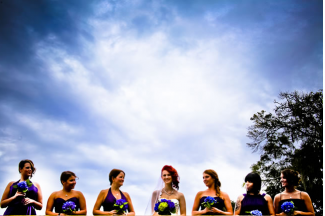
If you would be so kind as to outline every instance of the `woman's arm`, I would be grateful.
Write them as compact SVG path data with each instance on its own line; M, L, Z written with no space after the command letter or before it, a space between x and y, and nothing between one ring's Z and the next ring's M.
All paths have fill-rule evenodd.
M274 203L273 207L274 206L275 214L276 216L287 215L283 212L279 213L279 206L280 198L280 194L277 194L274 199Z
M245 196L242 195L238 196L235 207L235 211L234 215L239 215L241 210L241 203L244 197Z
M80 206L80 210L75 212L73 212L73 214L78 215L87 215L87 211L86 202L84 195L83 196L82 192L78 191L75 191L78 193L78 197Z
M271 196L270 196L266 194L265 197L265 199L267 202L269 213L271 215L275 215L275 210L274 212L273 204Z
M13 201L16 197L20 196L24 196L25 195L21 192L19 192L17 191L15 195L9 198L8 198L10 190L11 185L15 182L13 181L9 183L6 188L3 194L1 201L1 208L6 208L12 200Z
M180 214L186 216L186 204L185 197L183 193L179 193L179 197L180 209Z
M133 216L135 215L135 211L132 203L131 198L127 192L123 192L123 193L126 197L128 204L129 209L128 207L128 213L125 215L129 215Z
M35 200L29 198L25 198L24 201L24 205L29 205L27 204L33 203L35 208L38 210L41 210L43 205L42 204L42 194L40 186L38 183L34 182L34 183L38 190L38 198L39 199Z
M46 207L46 211L45 214L48 215L57 215L59 214L52 211L53 209L54 202L55 198L55 196L57 192L53 192L48 199ZM61 214L63 215L62 212Z
M109 212L105 211L101 211L100 208L108 192L108 190L102 190L99 194L93 209L93 215L112 215L117 213L117 211L115 210Z
M199 191L201 192L198 192L195 198L192 210L192 215L201 215L209 212L211 211L206 208L204 210L198 211L200 203L200 199L203 192L204 191Z
M223 211L217 208L213 207L211 208L212 212L225 215L233 215L233 211L230 199L227 193L223 192L220 192L221 196L224 197L224 201L226 209L226 211Z
M312 207L312 202L308 194L309 193L303 192L301 192L301 197L304 201L307 209L307 212L299 211L294 211L294 215L304 215L313 216L315 215L313 205Z

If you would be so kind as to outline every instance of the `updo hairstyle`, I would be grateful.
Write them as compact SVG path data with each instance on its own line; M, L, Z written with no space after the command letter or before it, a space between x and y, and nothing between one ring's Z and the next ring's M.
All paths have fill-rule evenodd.
M110 184L111 186L113 182L113 177L116 178L122 171L124 174L125 177L125 172L123 170L117 169L112 169L109 174L109 178Z
M247 182L248 181L253 183L253 187L251 191L247 191L247 192L251 192L255 194L256 195L260 192L261 188L261 178L259 174L252 172L248 174L245 178L245 182Z
M23 159L25 160L21 160L19 163L19 167L18 170L20 174L20 169L23 169L26 163L29 163L31 166L32 173L30 177L31 179L33 175L36 171L36 167L35 169L34 164L31 160L27 159Z
M64 181L65 183L71 176L78 177L75 175L76 174L70 171L65 171L61 173L60 179L62 186Z
M284 169L286 170L282 170L281 173L283 174L283 178L286 179L289 184L294 186L298 186L299 183L301 179L300 178L299 172L295 171L291 169Z
M203 172L204 173L209 175L214 179L215 185L216 195L219 196L220 196L220 191L221 183L216 172L215 171L211 169L208 169Z
M165 170L169 172L171 174L172 178L172 187L177 190L179 190L179 185L180 181L179 183L180 178L178 174L177 170L170 165L166 165L162 168L161 173Z

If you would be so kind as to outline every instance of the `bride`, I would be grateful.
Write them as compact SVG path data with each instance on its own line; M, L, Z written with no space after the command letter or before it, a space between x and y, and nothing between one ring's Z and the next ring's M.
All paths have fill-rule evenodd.
M179 209L181 215L186 215L186 204L184 195L180 192L178 192L179 186L179 177L177 172L176 169L169 165L165 165L162 169L161 174L161 178L162 182L158 185L159 189L154 191L152 195L151 204L151 214L156 215L158 215L158 213L154 211L154 207L156 203L162 199L167 199L175 203L176 210L176 214L179 214Z

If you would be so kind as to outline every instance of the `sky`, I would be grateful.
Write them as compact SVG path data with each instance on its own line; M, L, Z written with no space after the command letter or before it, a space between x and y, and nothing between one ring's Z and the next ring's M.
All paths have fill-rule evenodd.
M245 192L242 183L251 166L259 160L259 153L254 153L245 144L251 141L247 138L248 127L253 123L249 118L259 111L273 112L275 100L281 92L314 92L323 88L323 2L319 0L288 0L284 1L264 0L199 0L110 0L70 0L66 1L0 0L0 171L0 193L2 194L8 182L19 180L18 164L21 159L32 159L37 170L32 180L40 184L43 195L43 209L37 213L44 216L47 200L51 193L63 189L59 180L61 172L68 170L75 172L79 179L75 189L81 191L86 198L88 215L92 214L93 206L100 191L109 187L108 174L112 168L123 169L126 174L122 190L130 194L137 215L143 214L154 189L160 177L161 168L165 165L171 165L177 169L180 177L180 191L185 195L187 214L190 215L196 193L206 189L201 177L204 169L213 169L218 173L221 183L221 190L229 194L231 200L236 200L237 196ZM0 208L0 215L6 210Z

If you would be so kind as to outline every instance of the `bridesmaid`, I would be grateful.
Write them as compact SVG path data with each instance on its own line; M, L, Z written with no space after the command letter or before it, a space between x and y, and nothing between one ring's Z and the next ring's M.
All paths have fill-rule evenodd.
M252 173L254 172L248 174L245 178L245 184L247 193L239 196L236 203L235 214L236 215L250 215L250 212L254 210L258 210L262 212L263 215L275 215L273 207L272 198L268 195L264 193L262 194L260 193L261 187L261 177L256 173Z
M213 170L212 169L208 169L203 172L203 180L204 184L209 188L207 190L198 192L195 198L192 211L192 215L232 215L233 211L230 199L227 193L224 192L220 190L221 184L218 177L217 173ZM213 205L211 209L205 208L203 205L204 200L207 196L214 197L217 202Z
M124 171L117 169L113 169L109 174L109 179L111 187L109 189L105 189L100 192L97 199L93 209L93 215L109 215L118 214L114 207L116 200L122 199L126 200L127 203L128 201L128 211L125 215L135 215L135 213L130 196L127 192L122 192L120 189L121 186L123 186L125 175ZM102 205L103 207L103 211L99 210Z
M40 210L42 209L42 196L41 189L39 184L35 182L31 182L30 180L37 169L34 167L34 163L30 160L26 159L21 161L18 166L19 173L22 175L18 181L13 181L8 184L3 194L1 201L1 208L7 207L6 212L5 210L4 215L36 215L35 209ZM28 191L26 193L18 192L16 188L14 188L17 184L24 181L29 181L33 184L28 187Z
M274 201L274 207L276 215L287 215L283 212L282 211L281 206L284 202L288 201L292 201L294 203L295 209L293 215L309 215L313 216L315 215L311 200L308 194L305 192L297 190L296 187L298 184L300 180L299 173L296 171L290 169L286 169L281 172L281 179L280 181L282 185L285 189L283 192L276 195Z
M46 215L65 215L69 214L80 215L87 215L86 202L84 195L79 191L73 190L76 184L76 174L70 171L64 171L61 175L60 179L63 186L62 190L54 192L51 194L48 200L46 208ZM74 211L71 213L64 213L62 208L63 204L68 201L71 201L75 203L76 207L76 211ZM53 207L55 208L55 212L53 212Z

